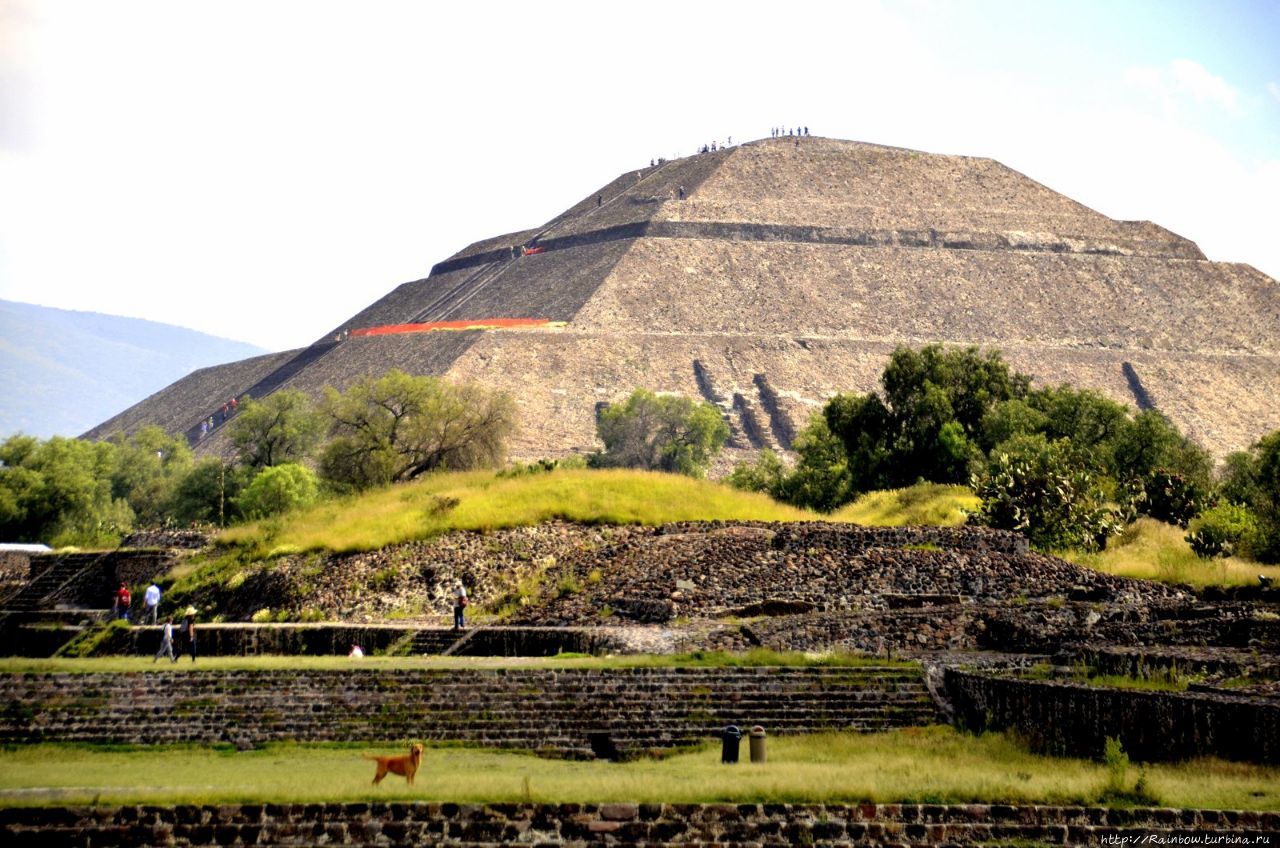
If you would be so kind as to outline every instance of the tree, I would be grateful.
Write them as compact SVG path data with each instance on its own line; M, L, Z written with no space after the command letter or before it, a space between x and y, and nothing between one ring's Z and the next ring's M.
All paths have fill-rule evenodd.
M739 462L728 476L725 482L734 488L744 491L764 493L776 499L781 499L784 484L788 476L787 468L777 453L767 448L759 451L754 462Z
M1121 529L1114 510L1107 505L1105 494L1092 474L1075 460L1070 443L1065 439L1049 442L1042 433L1018 435L994 449L984 469L973 478L972 486L983 503L972 519L976 524L1021 532L1037 547L1048 550L1075 548L1093 550L1105 547L1107 538Z
M263 468L285 463L295 463L306 459L319 443L329 422L305 393L297 389L284 389L268 395L262 402L246 396L231 424L229 436L240 462L251 468Z
M643 389L636 389L624 404L610 406L602 410L597 421L597 433L604 445L604 451L592 455L590 462L597 467L630 467L702 476L710 462L728 438L729 430L720 412L714 405L675 395L659 395Z
M1258 553L1260 559L1269 562L1280 562L1280 431L1276 431L1259 440L1251 451L1255 457L1255 493L1253 511L1257 519L1261 537Z
M792 473L783 481L777 498L800 507L829 513L852 499L853 484L847 456L842 443L830 430L823 415L814 413L807 425L797 436L792 447L799 455L799 460Z
M286 463L261 470L252 480L239 498L239 507L246 516L253 519L266 517L309 505L315 502L319 489L315 473L303 466L293 463Z
M217 524L223 526L242 517L238 502L239 496L250 480L251 471L243 465L230 463L218 458L206 458L195 465L176 487L171 504L171 517L180 523L203 522Z
M324 407L332 422L333 439L324 449L320 465L324 476L338 485L360 489L407 480L437 469L461 470L500 465L505 458L508 439L516 427L515 402L507 395L470 384L455 384L433 377L416 377L394 369L378 379L366 377L352 385L344 394L327 387Z
M1212 459L1208 453L1177 430L1167 417L1156 410L1144 410L1136 415L1116 436L1113 449L1112 472L1116 479L1138 481L1144 489L1145 499L1142 511L1160 520L1184 526L1204 505L1204 495L1212 485Z
M1248 451L1236 451L1229 454L1224 458L1223 465L1218 474L1218 486L1217 490L1219 497L1231 503L1250 505L1254 503L1257 497L1257 470L1254 456Z
M1263 437L1246 451L1229 455L1223 474L1221 493L1224 497L1247 508L1256 523L1256 540L1252 546L1254 555L1264 562L1280 562L1280 429Z
M127 501L141 524L158 524L170 515L176 491L181 482L191 471L193 460L190 448L182 437L170 435L156 425L147 425L126 438L119 436L111 439L117 450L117 463L111 479L112 496Z
M133 526L134 513L122 498L113 498L111 480L117 470L119 457L116 446L110 443L54 437L44 442L19 434L0 443L0 536L22 542L44 542L55 546L109 544L115 542Z
M981 458L982 421L995 404L1027 395L1028 377L1010 370L997 351L980 352L977 348L950 350L933 344L917 351L902 346L894 351L881 377L883 398L876 395L838 395L823 409L830 431L845 444L853 495L870 489L903 487L921 480L952 483L968 479L970 465Z
M1129 411L1122 405L1090 389L1078 390L1066 384L1029 391L1025 398L1016 398L995 404L984 417L981 426L981 447L988 452L997 445L1020 433L1043 433L1049 441L1068 439L1077 459L1095 473L1114 475L1113 451L1116 439L1129 427Z

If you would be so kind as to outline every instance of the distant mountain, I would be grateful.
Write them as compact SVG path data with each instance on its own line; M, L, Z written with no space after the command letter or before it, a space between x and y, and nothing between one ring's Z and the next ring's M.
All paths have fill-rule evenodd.
M0 427L0 439L21 431L34 436L78 435L196 369L266 353L262 348L162 323L90 312L71 311L0 300Z

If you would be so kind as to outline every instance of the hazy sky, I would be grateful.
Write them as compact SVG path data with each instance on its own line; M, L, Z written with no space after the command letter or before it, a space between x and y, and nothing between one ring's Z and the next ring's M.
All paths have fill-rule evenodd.
M803 2L496 3L120 0L0 0L0 298L150 318L279 349L307 344L401 282L425 276L433 264L475 240L540 224L615 177L658 156L688 155L703 141L767 137L770 126L807 124L815 134L949 153L990 156L1112 217L1155 221L1197 242L1212 259L1247 262L1280 277L1280 2Z

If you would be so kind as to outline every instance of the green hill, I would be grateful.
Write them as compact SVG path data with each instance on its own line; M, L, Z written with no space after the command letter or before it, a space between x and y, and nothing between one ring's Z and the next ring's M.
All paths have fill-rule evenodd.
M432 474L414 482L326 502L307 510L226 530L220 540L226 544L256 548L256 554L326 550L340 552L362 551L429 537L453 530L487 530L530 525L557 519L588 524L621 525L658 525L680 521L721 520L799 521L821 519L821 515L781 504L764 495L739 491L722 484L677 475L619 469L594 471L569 470L513 476L486 471Z

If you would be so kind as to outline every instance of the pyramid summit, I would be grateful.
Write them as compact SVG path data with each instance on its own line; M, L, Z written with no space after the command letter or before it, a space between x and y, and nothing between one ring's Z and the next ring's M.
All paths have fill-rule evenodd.
M1194 243L1153 223L1110 219L993 160L813 137L787 137L750 142L625 173L540 227L478 241L436 265L428 276L399 286L306 348L199 370L87 432L94 439L153 423L193 438L227 398L297 387L313 395L392 368L476 382L512 393L521 408L521 428L511 447L516 458L557 457L594 448L596 410L640 387L704 398L720 405L732 428L730 456L764 446L785 449L811 413L835 392L872 390L894 346L939 343L995 347L1040 384L1073 383L1138 407L1155 406L1217 456L1244 448L1280 423L1280 285L1248 265L1208 261ZM217 427L197 449L226 451L225 431Z

